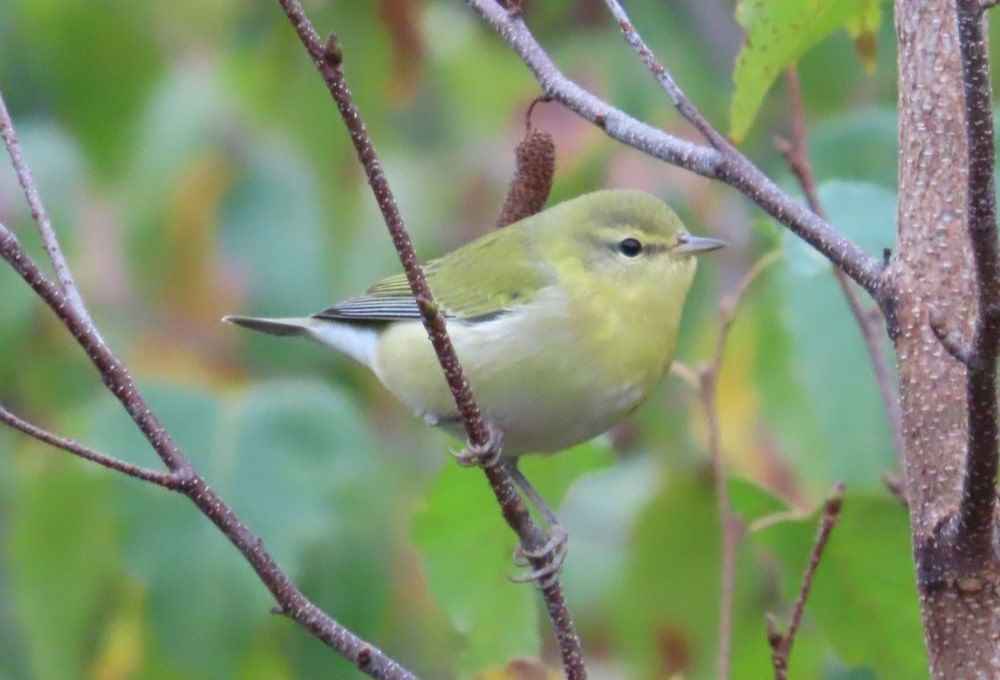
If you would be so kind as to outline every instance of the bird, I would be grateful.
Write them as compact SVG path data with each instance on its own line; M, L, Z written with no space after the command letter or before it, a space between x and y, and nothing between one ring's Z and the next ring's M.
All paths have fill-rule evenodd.
M692 235L669 205L647 192L621 189L596 191L565 201L505 227L490 232L423 266L434 299L444 318L458 358L485 420L502 436L502 459L516 482L561 537L565 536L554 514L520 472L516 461L524 454L554 454L609 430L641 405L668 370L674 355L683 306L696 272L697 256L724 247L723 240ZM461 437L464 425L421 320L420 311L404 273L379 280L364 293L307 316L274 318L233 315L222 318L228 323L277 336L307 338L338 351L369 368L392 394L428 423Z

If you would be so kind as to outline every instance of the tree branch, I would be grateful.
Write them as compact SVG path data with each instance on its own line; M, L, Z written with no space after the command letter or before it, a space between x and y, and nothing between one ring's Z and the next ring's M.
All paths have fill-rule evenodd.
M59 436L22 419L0 405L0 422L5 424L35 439L97 464L135 478L176 491L183 483L183 478L173 474L156 471L134 465L91 449L71 439Z
M833 273L844 295L853 316L861 332L888 420L897 456L902 456L904 448L902 428L902 414L898 396L882 347L883 324L880 312L877 317L869 313L862 304L851 283L840 269L833 267ZM809 158L807 129L799 79L797 70L794 66L788 69L786 78L791 116L791 140L778 140L778 147L803 191L810 209L821 218L827 219L819 199L815 179Z
M0 223L0 254L52 310L74 337L100 372L103 382L122 404L170 471L170 488L188 497L220 530L242 554L277 601L282 611L329 646L339 652L370 676L384 680L416 680L415 676L379 650L336 622L303 595L266 550L262 540L246 528L231 509L196 472L159 422L137 389L126 368L100 339L96 331L53 283L44 276L10 230ZM100 463L116 469L124 468L127 464L86 449L87 455L83 456L83 447L40 430L6 412L3 422L41 440ZM142 472L153 478L156 473Z
M645 124L606 103L567 78L558 68L529 31L519 13L509 12L494 0L465 0L510 46L533 73L545 95L560 102L578 115L600 127L608 136L651 156L707 177L720 180L739 190L770 215L813 246L879 301L882 297L881 263L844 238L830 225L790 197L744 156L734 149L724 151L691 143ZM682 114L696 110L678 88L672 91L686 104ZM664 78L669 77L669 72L663 69Z
M83 301L41 198L32 173L24 158L14 125L0 91L0 135L6 147L19 182L28 204L33 219L40 234L44 248L51 262L61 290L69 304L75 307L78 313L90 330L100 337Z
M994 555L996 480L998 466L996 370L1000 341L1000 314L997 309L999 284L998 250L994 182L994 149L991 82L982 8L976 0L957 0L957 13L959 38L965 94L965 130L969 156L967 180L968 229L976 275L975 285L977 309L970 350L973 360L967 364L966 387L968 414L968 442L957 527L959 546L969 545L964 558L980 562Z
M303 45L326 84L348 130L404 269L412 292L420 309L421 317L453 395L468 436L470 449L478 451L483 461L492 461L482 466L505 519L518 536L526 554L540 554L548 539L533 521L525 505L517 493L512 479L502 465L495 464L499 451L493 443L500 437L492 437L467 382L447 332L446 323L439 311L415 255L412 243L360 113L355 106L342 69L343 56L335 36L331 34L324 44L298 0L278 0ZM540 587L559 645L566 676L571 680L583 680L586 676L581 646L572 618L566 606L559 578L545 578ZM536 571L548 568L554 556L534 557L527 558Z
M680 114L698 130L715 149L725 152L732 147L728 140L715 129L688 98L670 74L658 61L641 37L618 0L604 0L607 7L618 23L628 44L637 52L641 60L653 74L667 94Z
M789 657L795 637L800 626L807 600L810 593L813 581L832 531L838 521L843 502L844 484L837 484L829 499L825 502L817 534L793 609L789 626L784 635L779 632L775 620L769 615L766 620L767 624L768 641L772 649L772 662L775 680L787 680Z

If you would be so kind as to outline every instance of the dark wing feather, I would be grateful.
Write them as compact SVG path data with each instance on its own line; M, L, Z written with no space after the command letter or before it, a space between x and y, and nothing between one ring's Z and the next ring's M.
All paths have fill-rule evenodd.
M426 263L424 272L433 294L445 317L475 322L498 318L515 306L529 302L539 290L552 283L552 275L531 263L538 262L530 251L530 235L513 225L484 236L439 259ZM364 322L385 322L420 318L419 309L412 295L405 275L399 274L382 280L375 284L363 295L347 299L314 315L315 318ZM503 248L496 248L502 236Z

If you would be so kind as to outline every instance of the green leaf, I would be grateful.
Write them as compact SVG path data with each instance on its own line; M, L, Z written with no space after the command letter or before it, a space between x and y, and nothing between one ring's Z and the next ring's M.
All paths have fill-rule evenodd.
M634 546L623 580L623 592L616 622L625 656L638 671L636 677L655 677L655 669L663 669L666 676L697 669L695 676L702 677L714 662L712 647L718 608L720 551L718 515L708 480L678 480L668 483L643 512L634 529Z
M810 131L810 152L815 176L823 178L843 177L858 181L875 183L887 188L895 188L897 181L898 138L897 115L893 109L865 109L837 116L818 122Z
M701 476L673 477L644 510L635 526L620 593L612 613L615 636L633 672L628 677L655 678L680 676L707 680L717 677L718 627L721 579L721 532L712 480ZM764 630L764 613L777 607L772 561L756 546L744 541L738 547L732 621L732 662L733 678L757 678L771 675L769 651ZM797 664L795 677L817 677L824 655L822 641L812 631L804 630L796 643ZM729 485L740 508L765 511L777 504L767 493L747 483L736 481Z
M18 34L30 39L25 46L31 50L27 81L33 83L33 87L46 93L46 108L53 109L75 132L96 168L105 172L113 171L130 146L135 116L161 69L161 41L150 39L148 27L155 24L152 5L144 3L123 3L106 0L16 0L21 23ZM108 30L109 16L114 21L114 30Z
M424 507L414 517L412 535L426 566L429 588L464 641L457 663L460 677L467 677L490 666L501 665L515 657L538 655L540 646L537 595L533 587L511 582L508 577L512 571L511 557L516 544L515 537L503 520L496 501L481 472L446 463L432 488ZM525 458L521 468L542 496L554 507L574 479L608 464L611 452L597 444L585 444L553 457Z
M736 19L746 31L746 41L737 58L733 74L734 89L731 107L731 135L738 142L743 140L752 124L768 90L784 69L795 63L805 52L835 31L863 18L870 22L871 6L876 0L740 0L736 10Z
M796 382L804 389L814 430L808 440L788 441L787 452L802 473L823 489L834 481L845 481L850 488L875 488L894 457L887 419L861 333L826 259L788 231L785 237L786 265L781 268L781 287L784 291L783 324L790 334L789 359ZM835 228L873 255L892 244L895 230L895 194L875 185L835 181L821 185L818 196Z
M906 510L895 500L884 495L849 494L845 497L840 521L834 529L817 572L806 610L806 619L815 621L845 664L871 667L883 678L926 677L927 662L924 650ZM751 539L756 545L771 548L785 564L784 589L787 602L791 603L797 595L803 571L815 537L816 517L804 521L783 523L753 534ZM863 624L855 618L843 615L847 611L865 611Z
M87 662L93 652L94 636L108 601L107 596L119 575L119 565L114 516L109 503L110 476L92 473L81 465L65 462L34 474L24 473L18 482L15 498L17 510L13 515L8 543L10 575L16 611L23 629L35 678L59 680L84 676ZM36 455L60 455L42 451Z
M761 517L788 510L787 505L764 488L746 479L735 477L730 477L727 482L731 508L746 524Z
M270 382L224 401L204 392L164 384L144 390L150 404L205 478L250 529L258 535L293 580L300 576L305 552L324 541L336 542L351 537L348 509L358 507L360 489L370 489L372 446L357 408L350 399L316 383ZM132 572L146 584L156 663L170 667L189 678L232 677L262 626L269 625L272 598L245 561L220 532L189 503L156 487L122 483L118 488L125 535L125 555ZM149 451L129 421L110 400L95 414L93 435L99 447L128 459L130 451ZM377 600L381 596L366 578L359 584Z

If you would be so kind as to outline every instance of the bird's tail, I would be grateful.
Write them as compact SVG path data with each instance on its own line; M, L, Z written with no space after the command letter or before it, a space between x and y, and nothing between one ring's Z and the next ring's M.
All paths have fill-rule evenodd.
M222 321L253 330L279 336L297 336L306 337L335 349L370 367L373 365L378 334L375 329L365 325L359 325L312 317L294 317L274 318L235 316L224 316Z
M222 321L253 330L279 336L293 336L304 335L309 332L310 319L290 317L284 318L271 318L230 315L223 317Z

